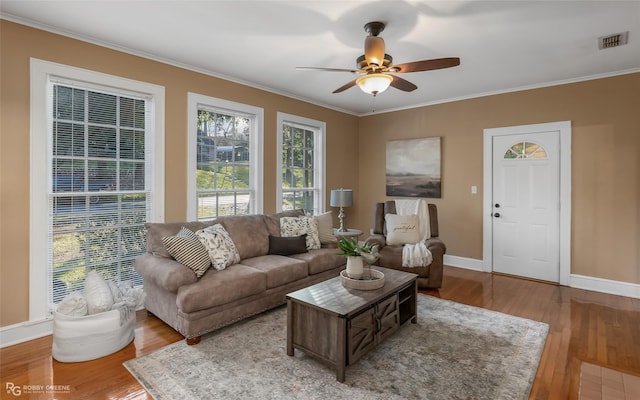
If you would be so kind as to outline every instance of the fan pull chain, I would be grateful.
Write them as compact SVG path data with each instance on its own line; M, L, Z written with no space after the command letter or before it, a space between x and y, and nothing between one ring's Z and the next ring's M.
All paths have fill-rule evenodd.
M377 93L373 93L372 103L371 108L372 106L372 113L375 113L375 102Z

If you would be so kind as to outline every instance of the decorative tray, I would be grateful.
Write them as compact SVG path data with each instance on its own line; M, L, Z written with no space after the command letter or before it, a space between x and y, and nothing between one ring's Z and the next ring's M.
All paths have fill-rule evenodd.
M385 283L385 278L383 273L377 270L371 269L365 269L363 277L360 279L352 279L347 276L346 270L342 270L340 274L342 279L343 286L354 289L361 290L374 290L383 287Z

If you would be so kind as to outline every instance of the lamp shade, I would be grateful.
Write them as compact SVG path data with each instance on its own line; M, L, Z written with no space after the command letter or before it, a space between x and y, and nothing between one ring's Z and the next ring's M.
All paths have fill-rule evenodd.
M351 189L339 189L335 190L331 190L330 206L335 207L351 207L353 204L353 193Z
M383 92L389 87L394 77L386 74L375 74L369 74L362 76L356 80L356 84L359 86L362 91L366 93L375 95Z

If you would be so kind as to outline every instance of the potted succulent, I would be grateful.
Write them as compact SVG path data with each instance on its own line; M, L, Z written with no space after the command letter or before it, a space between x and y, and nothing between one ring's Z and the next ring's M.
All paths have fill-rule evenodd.
M361 279L364 274L363 257L369 265L377 260L377 245L372 246L369 242L365 242L362 246L359 246L357 239L350 237L341 237L338 241L338 248L341 251L339 255L347 257L347 261L346 272L348 277L352 279Z

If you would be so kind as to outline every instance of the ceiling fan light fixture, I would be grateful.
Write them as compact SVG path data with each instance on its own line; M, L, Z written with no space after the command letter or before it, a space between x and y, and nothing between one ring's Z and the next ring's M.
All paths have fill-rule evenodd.
M375 36L368 36L365 40L365 59L369 65L374 64L379 67L383 67L385 56L385 48L384 41L382 38Z
M394 78L390 75L384 74L379 74L369 74L362 76L356 80L356 83L360 89L364 92L368 94L376 95L385 91L390 85Z

